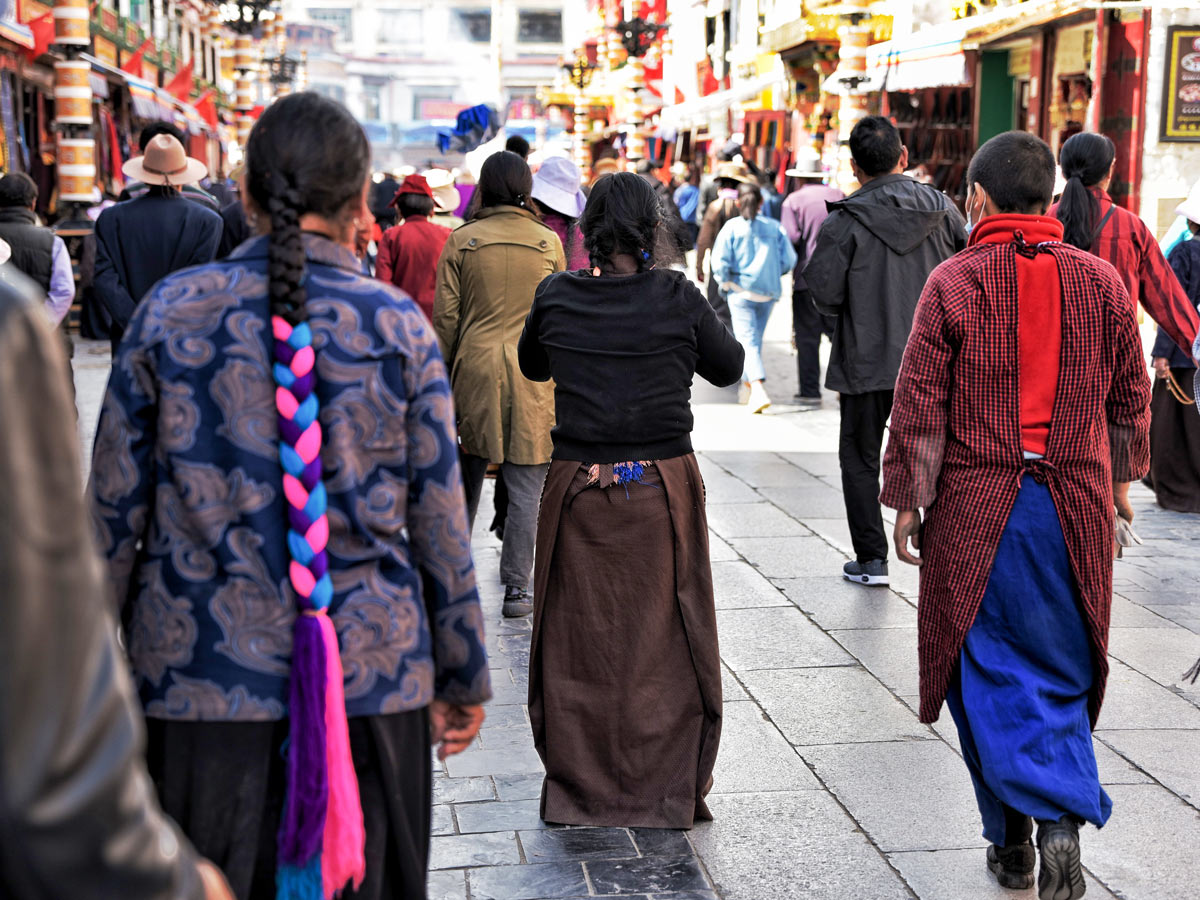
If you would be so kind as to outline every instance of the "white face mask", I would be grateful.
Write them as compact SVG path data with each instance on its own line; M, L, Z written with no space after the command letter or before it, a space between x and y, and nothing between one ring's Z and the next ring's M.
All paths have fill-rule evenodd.
M978 196L978 192L972 191L967 201L966 220L966 230L969 235L979 221L974 215L970 205L972 199ZM983 207L986 203L986 200L984 204L980 204L976 212L982 213Z

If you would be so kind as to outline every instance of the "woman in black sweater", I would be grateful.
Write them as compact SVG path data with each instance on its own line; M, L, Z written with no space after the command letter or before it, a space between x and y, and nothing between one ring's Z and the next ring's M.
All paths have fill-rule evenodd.
M536 746L546 768L540 811L546 821L566 824L690 828L696 818L710 818L704 799L711 785L721 724L721 685L703 487L691 444L690 386L696 374L722 387L740 378L744 352L685 274L652 266L664 232L662 211L649 184L634 174L618 174L602 178L594 187L580 223L593 269L553 274L540 284L519 345L521 371L531 380L554 380L557 423L553 431L554 450L538 520L529 708Z

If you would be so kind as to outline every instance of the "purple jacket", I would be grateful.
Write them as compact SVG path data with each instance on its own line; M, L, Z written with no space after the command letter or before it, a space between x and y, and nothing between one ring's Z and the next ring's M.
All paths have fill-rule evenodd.
M799 189L788 195L782 205L782 224L796 251L797 261L793 271L793 290L807 289L802 273L816 246L818 233L828 213L826 203L844 199L844 193L835 187L812 183L802 185Z

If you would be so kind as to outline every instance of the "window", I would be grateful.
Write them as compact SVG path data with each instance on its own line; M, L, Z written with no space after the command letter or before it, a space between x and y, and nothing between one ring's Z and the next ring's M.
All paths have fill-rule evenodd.
M308 15L312 21L324 24L338 31L338 39L348 41L352 39L352 11L348 8L308 8Z
M383 99L383 85L376 83L366 82L363 86L363 120L374 121L382 119Z
M491 12L487 9L461 9L455 11L452 21L452 26L458 39L478 43L487 43L491 41Z
M404 44L419 43L422 39L422 11L418 9L380 9L380 26L377 41L382 44Z
M553 10L521 10L518 14L518 43L562 43L562 16L561 11Z

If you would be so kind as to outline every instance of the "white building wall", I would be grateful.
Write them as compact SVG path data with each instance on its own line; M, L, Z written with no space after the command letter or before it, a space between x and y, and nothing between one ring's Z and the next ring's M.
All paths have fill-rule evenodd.
M1149 50L1145 62L1147 66L1145 109L1146 115L1140 214L1155 233L1161 235L1175 219L1173 208L1186 197L1190 189L1200 178L1200 143L1160 142L1163 89L1167 49L1167 28L1172 25L1200 25L1200 5L1180 3L1174 8L1155 7L1151 20Z

